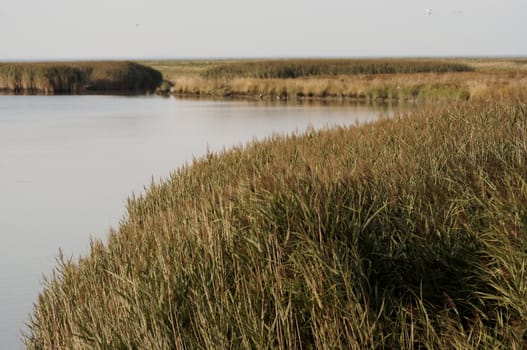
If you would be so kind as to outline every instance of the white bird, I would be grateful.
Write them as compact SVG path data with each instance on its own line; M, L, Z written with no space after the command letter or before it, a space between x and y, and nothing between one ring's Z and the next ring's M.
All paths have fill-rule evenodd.
M432 9L431 8L428 8L424 10L426 11L428 15L431 15L432 13Z

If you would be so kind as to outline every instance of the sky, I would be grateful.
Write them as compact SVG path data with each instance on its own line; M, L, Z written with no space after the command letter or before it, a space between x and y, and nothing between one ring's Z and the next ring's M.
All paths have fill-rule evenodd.
M0 60L107 59L180 58L327 57L402 57L457 56L527 56L527 0L317 0L119 0L0 0Z

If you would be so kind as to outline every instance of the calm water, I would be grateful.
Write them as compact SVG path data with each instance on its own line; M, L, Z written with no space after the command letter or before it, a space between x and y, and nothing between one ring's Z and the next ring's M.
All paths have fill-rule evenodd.
M317 128L373 120L382 110L356 106L291 105L248 102L224 102L183 100L150 96L134 97L99 96L0 96L0 350L21 348L20 333L40 289L43 275L48 275L54 266L60 247L66 256L76 257L88 251L90 237L104 238L110 226L116 227L124 213L124 202L132 192L141 193L151 180L165 177L175 168L204 154L207 149L218 150L274 134L304 131L309 125Z

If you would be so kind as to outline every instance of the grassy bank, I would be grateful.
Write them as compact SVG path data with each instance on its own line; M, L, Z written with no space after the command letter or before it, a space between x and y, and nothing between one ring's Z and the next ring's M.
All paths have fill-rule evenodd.
M499 90L506 94L508 89L527 85L527 62L519 59L439 59L329 60L297 60L221 61L147 61L143 63L161 71L166 79L174 83L173 92L179 95L222 97L234 97L293 100L297 99L358 100L380 101L397 100L464 100L492 96Z
M93 62L48 62L14 63L0 63L0 90L5 92L18 93L81 93L94 91L98 92L113 91L142 91L153 90L161 84L162 74L152 68L132 62L98 62Z
M261 79L272 78L284 79L317 76L329 76L371 74L391 74L434 73L457 72L472 71L473 68L465 64L445 61L390 59L364 59L360 60L342 59L327 59L323 60L303 59L292 59L286 60L244 61L222 63L201 73L202 77L215 79L222 78L257 78Z
M224 349L228 348L287 349L446 349L527 348L527 91L518 89L506 97L493 96L493 102L483 100L432 107L360 127L318 131L287 137L277 137L219 154L211 154L175 172L168 180L152 185L144 196L129 199L127 216L117 231L111 232L107 242L93 241L90 255L75 263L64 258L37 301L25 342L29 349Z

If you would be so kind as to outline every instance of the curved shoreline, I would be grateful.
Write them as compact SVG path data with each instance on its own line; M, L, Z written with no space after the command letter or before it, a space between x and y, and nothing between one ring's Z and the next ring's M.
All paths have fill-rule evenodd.
M90 254L77 261L61 259L54 277L47 281L32 314L24 340L28 349L58 348L74 344L87 348L168 348L177 341L182 348L244 348L245 343L257 348L276 348L278 343L296 350L329 343L340 348L406 348L409 343L418 347L447 348L452 344L462 344L465 349L489 348L498 343L504 348L524 348L527 328L527 290L525 286L527 207L525 144L527 138L526 89L518 89L517 95L485 101L424 107L402 116L356 127L317 131L289 137L278 136L197 159L159 183L152 183L144 195L127 200L128 217L105 240L92 241ZM282 330L294 325L285 336ZM425 331L408 333L409 328ZM217 341L203 342L208 337Z

